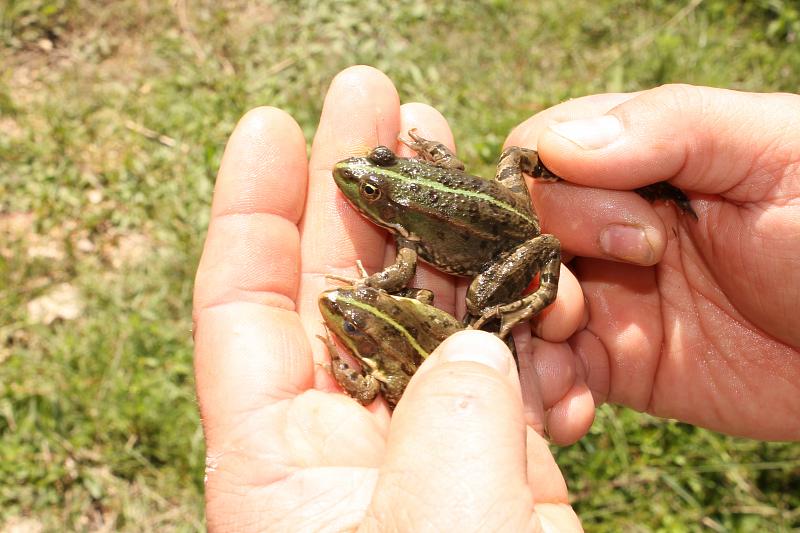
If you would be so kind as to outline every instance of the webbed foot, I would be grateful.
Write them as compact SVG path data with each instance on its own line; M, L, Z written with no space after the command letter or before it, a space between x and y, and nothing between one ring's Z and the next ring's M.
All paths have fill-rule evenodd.
M438 167L449 169L464 170L465 166L449 148L442 143L436 141L428 140L420 136L416 133L416 129L412 129L407 132L412 140L408 140L398 136L398 140L417 153L420 158Z

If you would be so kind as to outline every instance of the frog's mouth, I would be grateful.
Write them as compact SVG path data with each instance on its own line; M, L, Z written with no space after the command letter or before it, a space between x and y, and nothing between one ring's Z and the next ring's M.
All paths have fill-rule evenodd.
M362 363L356 355L351 347L343 340L341 336L336 333L325 323L323 323L327 334L325 338L320 337L325 343L328 349L331 359L335 358L332 352L335 351L336 355L339 358L345 361L348 365L357 369L361 369Z

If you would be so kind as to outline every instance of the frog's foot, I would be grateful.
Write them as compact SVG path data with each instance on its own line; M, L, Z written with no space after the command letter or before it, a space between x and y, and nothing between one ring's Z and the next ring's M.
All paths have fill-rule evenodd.
M398 136L398 140L417 153L420 158L438 167L449 169L464 170L465 166L447 146L437 141L427 140L416 133L416 129L412 129L407 132L412 140L408 140Z
M329 369L334 379L347 394L363 405L368 405L375 399L380 391L380 382L370 375L366 374L362 371L358 371L350 366L347 362L342 359L334 343L330 337L330 334L326 326L326 336L316 335L327 346L331 362Z
M369 276L360 259L356 260L356 267L359 274L359 278L353 278L331 274L326 274L325 278L329 280L343 283L350 286L357 286L360 284L364 285L364 280L369 277Z
M542 234L518 246L513 251L491 265L473 279L467 292L466 303L472 327L484 329L489 321L499 319L501 323L498 329L488 329L504 339L512 327L517 323L538 313L555 299L560 271L560 243L554 235ZM524 289L534 278L539 273L539 286L533 293L523 296ZM530 307L530 311L522 310Z
M467 328L470 329L481 329L488 323L493 320L501 317L501 312L500 310L501 306L497 305L498 306L493 306L484 310L481 316L471 321Z
M415 272L417 260L417 252L413 247L406 244L404 240L398 238L398 244L397 255L394 263L386 267L381 271L373 274L363 279L362 284L367 286L385 291L391 294L395 294L404 289L413 276Z
M360 259L356 259L356 267L359 272L360 277L363 279L363 278L367 278L369 276Z
M674 203L683 213L688 214L696 220L698 219L696 212L692 208L688 198L682 190L665 181L663 181L635 189L635 192L645 199L652 203L658 200L663 200Z
M358 278L354 278L343 276L336 275L332 274L325 274L325 279L336 282L342 283L348 286L355 286L362 279Z
M519 300L510 304L499 306L494 306L484 311L482 315L471 324L471 328L476 329L482 329L489 323L497 319L501 320L499 327L492 327L494 333L505 341L513 327L520 322L534 316L538 311L531 307L524 307L523 300ZM542 310L546 305L541 306Z

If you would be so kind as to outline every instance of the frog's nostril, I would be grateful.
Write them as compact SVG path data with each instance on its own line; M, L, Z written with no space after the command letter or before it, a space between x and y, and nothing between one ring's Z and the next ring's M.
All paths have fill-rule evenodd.
M346 167L334 167L334 176L344 179L353 179L354 175L352 171Z

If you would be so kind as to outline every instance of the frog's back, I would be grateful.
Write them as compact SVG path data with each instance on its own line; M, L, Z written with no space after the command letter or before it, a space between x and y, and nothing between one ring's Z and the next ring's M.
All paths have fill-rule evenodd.
M433 306L412 298L396 297L396 303L399 309L403 309L404 325L426 353L431 353L445 339L454 333L464 328L463 324L448 313Z
M418 251L423 259L452 274L473 275L498 255L539 234L538 220L530 208L503 185L494 180L485 179L460 171L419 164L412 160L411 164L398 163L398 173L404 177L394 183L392 200L401 207L399 216L403 225L418 243Z

